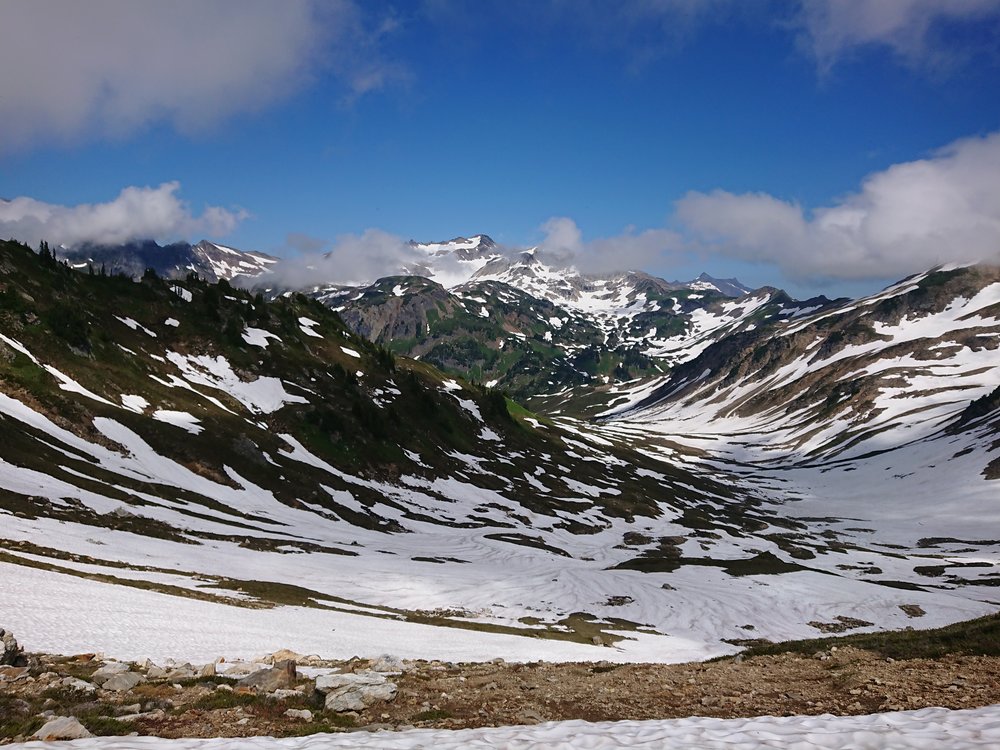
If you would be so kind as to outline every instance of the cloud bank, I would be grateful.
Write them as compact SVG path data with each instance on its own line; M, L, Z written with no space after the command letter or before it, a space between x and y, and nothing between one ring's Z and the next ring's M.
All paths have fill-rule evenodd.
M796 23L802 31L800 42L816 60L821 70L828 70L840 59L863 47L872 46L887 47L906 63L916 66L946 67L962 61L971 51L963 45L949 41L943 30L950 25L1000 20L1000 0L802 0Z
M368 229L359 235L345 234L338 237L328 252L322 253L317 250L328 243L323 240L298 233L288 234L288 244L301 253L297 256L285 260L265 275L252 280L253 286L270 286L286 288L308 288L325 284L359 285L370 283L379 278L403 273L402 269L423 256L401 237L378 229Z
M829 206L808 211L799 205L762 193L733 194L719 189L710 193L690 192L676 204L676 216L694 240L716 253L742 260L777 264L790 278L809 281L895 278L949 261L982 261L1000 264L1000 131L984 137L958 140L924 159L898 164L866 177L858 191Z
M772 266L786 278L808 285L855 281L887 282L948 262L983 262L1000 264L1000 131L989 135L958 140L922 159L893 165L866 177L857 191L828 206L810 209L765 193L691 192L676 202L669 225L639 231L629 227L619 235L588 240L574 219L563 216L552 217L540 227L543 237L538 246L548 264L572 266L582 273L603 273L649 269L663 274L669 267L715 257ZM342 235L327 255L307 254L279 268L275 283L303 287L326 281L357 283L396 273L419 262L425 256L397 236L372 228L361 235Z
M680 233L664 228L652 228L637 233L632 227L616 236L584 241L581 231L573 219L566 217L553 217L541 226L544 236L539 246L549 257L567 265L571 265L583 273L602 273L646 269L671 263L677 256L686 250Z
M384 23L371 30L354 0L172 0L168 2L142 2L134 0L90 0L81 3L58 0L11 0L4 4L0 35L0 70L4 70L0 108L0 152L47 140L73 142L87 137L124 136L152 123L166 122L185 134L205 130L235 116L261 110L307 86L323 70L330 70L354 96L382 86L394 70L380 57L379 41L388 30Z
M215 206L207 206L200 215L194 215L189 206L177 197L181 185L175 181L153 187L125 187L114 200L105 203L64 206L46 203L27 197L20 197L10 201L0 201L0 236L14 238L34 246L43 239L53 245L72 246L87 242L106 244L118 244L137 239L152 239L167 241L197 235L222 236L231 232L248 214L241 210L233 211Z

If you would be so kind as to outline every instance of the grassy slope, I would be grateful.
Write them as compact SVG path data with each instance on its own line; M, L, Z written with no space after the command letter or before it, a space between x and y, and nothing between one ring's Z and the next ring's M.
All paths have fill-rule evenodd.
M750 655L782 654L787 652L811 654L837 647L851 646L876 652L884 656L897 659L938 658L948 655L977 655L1000 656L1000 615L991 615L931 630L905 630L863 634L777 643L761 643L750 646L743 654Z

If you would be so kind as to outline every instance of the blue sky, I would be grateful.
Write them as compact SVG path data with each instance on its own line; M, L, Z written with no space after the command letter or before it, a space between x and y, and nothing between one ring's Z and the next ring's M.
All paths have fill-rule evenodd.
M0 40L0 194L0 233L68 242L149 234L161 240L202 238L286 256L329 250L376 229L383 241L437 240L483 232L510 246L543 244L573 252L589 271L629 265L672 278L708 273L783 286L800 295L861 293L938 262L1000 258L1000 0L692 0L412 2L152 2L15 0L4 5ZM40 37L49 40L46 56L36 54Z

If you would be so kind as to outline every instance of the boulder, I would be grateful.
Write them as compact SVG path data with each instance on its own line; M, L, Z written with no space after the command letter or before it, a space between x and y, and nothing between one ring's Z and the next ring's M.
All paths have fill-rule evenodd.
M255 672L242 679L237 683L238 687L253 688L261 692L269 693L278 689L292 687L297 679L296 662L292 660L285 660L277 663L271 668Z
M287 718L300 719L309 722L313 720L313 713L308 709L288 709L283 713Z
M26 666L27 660L23 653L23 651L10 631L0 628L0 666L12 666L17 667Z
M388 673L403 673L405 670L405 666L401 658L397 656L388 654L383 654L376 659L372 664L370 668L373 672Z
M93 736L75 717L55 717L49 721L36 732L33 737L43 741L66 740L89 738Z
M199 671L199 677L213 677L217 675L217 671L216 664L214 662L204 665Z
M117 675L129 672L131 668L129 664L118 662L108 662L95 671L91 677L92 681L99 686L103 686L105 682Z
M272 664L276 664L282 661L292 660L298 663L303 659L303 655L288 649L281 649L265 658L265 661Z
M168 671L165 677L168 681L179 682L193 679L197 677L198 673L191 664L187 663L179 667L175 666Z
M127 672L114 675L103 683L102 687L106 690L116 692L124 692L130 690L139 684L146 681L142 675L134 672Z
M350 674L329 674L318 677L316 681L316 689L325 695L325 709L338 712L360 711L373 704L392 700L396 697L397 687L382 674L373 672Z

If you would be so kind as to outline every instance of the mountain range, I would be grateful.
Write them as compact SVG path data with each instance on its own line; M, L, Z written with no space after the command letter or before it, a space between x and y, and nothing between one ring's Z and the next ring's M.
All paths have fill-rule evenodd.
M285 634L290 647L332 627L356 635L372 622L394 634L400 651L423 654L440 631L477 656L499 655L514 642L526 658L679 661L735 652L746 640L799 638L837 632L940 625L998 611L1000 542L990 531L1000 517L1000 269L974 266L932 269L860 300L792 300L777 289L746 290L736 280L667 281L639 273L586 276L558 269L538 251L505 256L484 235L418 247L425 265L348 290L327 284L294 291L231 275L255 261L221 251L209 273L176 254L156 273L133 273L92 249L84 256L41 256L17 242L0 243L0 570L16 586L33 569L73 579L79 595L113 602L123 589L151 589L183 603L198 600L256 623L287 606L302 614L302 626ZM152 615L133 624L136 640L156 629ZM23 611L18 633L32 629L31 608Z
M446 371L504 390L529 403L545 404L557 392L567 409L588 414L593 403L602 404L601 391L623 382L659 375L690 359L724 335L782 316L820 310L834 303L822 297L798 303L776 288L750 289L735 279L715 279L705 274L689 282L668 281L639 271L583 275L561 258L539 249L512 251L500 247L486 234L440 242L408 242L408 261L400 263L397 274L350 286L321 279L328 266L317 268L318 282L304 288L289 288L283 280L281 260L259 253L247 253L205 241L192 246L181 243L160 248L152 241L116 247L84 246L62 254L75 267L100 267L138 279L148 267L164 278L182 278L193 272L210 281L225 279L275 298L290 291L303 292L335 310L355 333L403 355L418 358Z

